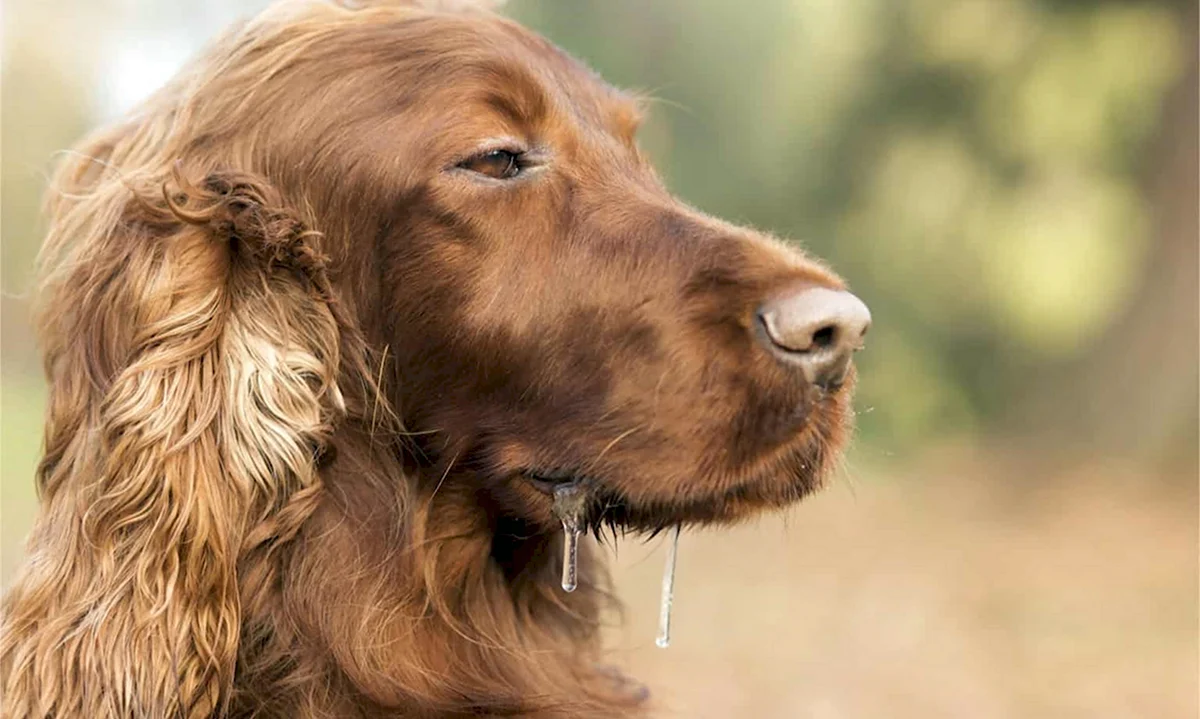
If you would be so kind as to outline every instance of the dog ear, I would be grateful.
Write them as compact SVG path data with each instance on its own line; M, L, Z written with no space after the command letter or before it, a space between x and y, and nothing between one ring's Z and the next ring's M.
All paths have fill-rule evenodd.
M50 390L44 457L38 471L41 512L29 541L29 560L5 600L0 655L4 716L207 717L221 713L230 697L243 613L268 596L275 550L294 535L314 507L320 486L317 464L344 404L338 385L340 318L332 297L318 234L306 227L262 178L232 173L208 173L196 184L171 176L80 179L92 172L81 165L63 172L83 194L62 196L51 208L51 228L46 243L41 324Z

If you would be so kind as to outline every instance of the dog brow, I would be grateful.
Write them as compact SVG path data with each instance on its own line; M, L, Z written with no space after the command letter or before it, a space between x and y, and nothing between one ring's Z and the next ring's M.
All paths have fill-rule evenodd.
M539 102L524 104L510 93L499 91L488 92L485 98L485 103L496 112L515 125L530 125L540 113L543 103Z

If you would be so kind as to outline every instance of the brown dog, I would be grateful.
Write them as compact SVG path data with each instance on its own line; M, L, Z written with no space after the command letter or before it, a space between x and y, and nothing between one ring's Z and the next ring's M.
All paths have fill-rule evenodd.
M551 497L565 486L582 493L585 527L650 532L683 524L732 521L798 500L817 487L847 435L852 350L859 346L870 315L830 271L767 236L702 215L670 196L634 143L639 105L539 37L484 10L289 3L232 32L123 122L88 139L59 171L50 202L41 323L51 395L39 481L42 506L23 571L4 601L1 673L4 717L413 717L470 715L611 716L645 712L644 693L596 668L605 571L588 547L581 550L579 592L559 588L563 536Z

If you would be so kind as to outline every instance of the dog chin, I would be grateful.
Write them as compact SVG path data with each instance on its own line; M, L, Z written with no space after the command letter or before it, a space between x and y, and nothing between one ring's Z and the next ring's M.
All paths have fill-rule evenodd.
M525 472L520 475L528 493L541 497L541 506L552 505L548 516L542 513L542 520L555 527L567 518L561 516L559 496L576 496L578 525L596 535L656 534L670 527L732 524L764 512L794 504L819 489L823 484L831 448L806 443L784 454L758 472L733 482L712 482L724 489L706 493L702 487L691 486L688 491L662 497L630 496L602 477L580 476L564 472L554 473Z
M594 530L605 529L618 532L655 534L676 525L698 526L734 524L770 510L783 508L798 502L819 489L823 483L822 473L807 471L800 473L774 476L743 484L731 489L708 496L654 500L631 501L614 492L600 490L597 505L598 509L590 522Z

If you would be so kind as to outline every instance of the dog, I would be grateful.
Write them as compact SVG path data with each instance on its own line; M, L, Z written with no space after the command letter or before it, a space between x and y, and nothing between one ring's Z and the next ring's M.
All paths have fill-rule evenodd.
M57 170L49 197L38 320L50 393L38 482L41 505L22 570L3 600L0 669L4 717L640 717L654 706L642 686L601 665L599 621L614 600L595 542L579 546L577 591L562 590L564 519L554 500L567 489L578 499L575 527L602 536L729 523L798 501L822 485L850 434L853 362L870 322L869 311L831 270L778 239L706 216L670 195L635 142L643 101L610 86L552 44L487 8L468 3L284 2L228 33L126 118L84 140Z

